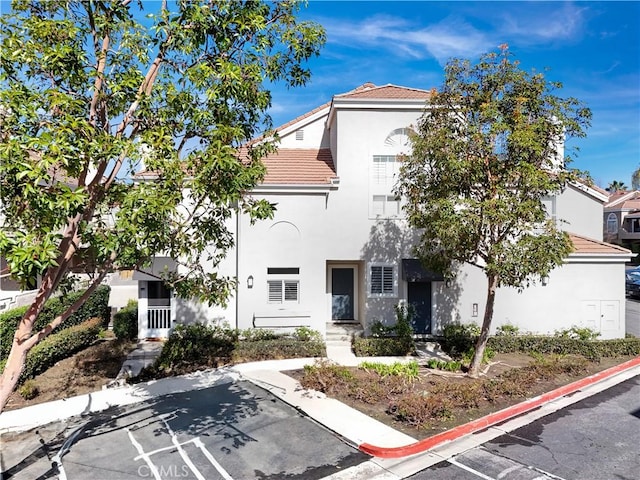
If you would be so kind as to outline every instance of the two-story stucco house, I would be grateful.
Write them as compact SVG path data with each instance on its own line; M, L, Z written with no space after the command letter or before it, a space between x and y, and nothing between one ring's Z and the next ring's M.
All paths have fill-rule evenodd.
M617 244L629 249L636 254L640 253L640 191L636 190L630 191L618 191L610 194L608 199L604 206L604 239L608 242Z
M229 223L236 235L236 246L220 267L221 273L238 277L238 289L226 308L209 307L176 298L154 277L138 272L140 336L165 336L176 322L225 322L237 328L264 327L273 329L305 325L324 333L331 322L357 322L367 329L375 320L394 323L394 305L405 302L416 306L415 333L438 335L448 321L475 322L482 318L487 281L480 270L463 266L452 283L445 283L440 275L424 270L411 253L416 236L403 220L400 200L392 194L401 154L410 152L407 133L423 113L428 91L389 85L378 87L367 83L347 93L335 95L331 101L280 127L279 152L265 159L268 172L264 181L251 194L277 204L274 219L253 224L241 214ZM494 327L507 323L518 325L522 331L547 333L580 324L600 331L603 338L624 337L625 318L624 265L630 258L630 251L602 242L603 193L584 185L569 185L561 195L545 199L550 214L565 221L563 228L570 232L575 249L565 263L542 282L522 292L502 287L496 297ZM152 270L176 267L171 259L157 257Z

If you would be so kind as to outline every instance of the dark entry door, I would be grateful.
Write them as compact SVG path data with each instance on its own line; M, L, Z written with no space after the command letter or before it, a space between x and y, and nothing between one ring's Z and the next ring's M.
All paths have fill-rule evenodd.
M331 269L332 315L332 320L354 320L354 268L334 268Z
M431 282L408 282L408 303L413 306L414 314L412 321L414 332L420 334L431 334Z

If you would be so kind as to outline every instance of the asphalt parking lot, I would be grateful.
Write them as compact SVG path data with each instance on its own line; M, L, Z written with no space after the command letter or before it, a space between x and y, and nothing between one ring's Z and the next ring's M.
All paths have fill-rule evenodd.
M241 381L216 386L211 388L165 396L130 407L114 409L74 420L74 424L57 423L27 433L3 435L2 468L5 480L60 478L65 479L191 479L224 480L252 478L263 479L318 479L365 461L369 458L305 415L250 382Z
M430 467L410 477L413 480L493 480L498 479L521 480L585 480L640 479L640 377L636 376L558 411L541 418L483 444Z

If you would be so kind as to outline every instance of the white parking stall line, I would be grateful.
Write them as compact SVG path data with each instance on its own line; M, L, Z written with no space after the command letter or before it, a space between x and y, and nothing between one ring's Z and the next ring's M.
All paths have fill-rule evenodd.
M137 450L140 455L133 460L136 460L143 457L153 475L156 480L161 480L160 474L155 465L151 461L149 457L150 454L146 454L140 443L136 441L131 432L129 428L125 428L127 432L131 442Z
M210 452L206 448L202 441L198 438L193 439L193 443L198 447L199 447L202 452L218 472L222 475L225 480L234 480L223 467L218 463Z
M188 444L192 444L198 448L211 464L225 480L234 480L231 476L213 456L207 449L203 442L197 437L188 440L184 442L179 441L176 434L169 425L166 418L173 416L173 413L160 417L171 437L171 441L172 445L147 452L145 452L141 444L136 440L128 427L126 430L132 443L140 454L134 458L134 462L142 458L145 461L156 480L161 480L161 476L158 469L151 460L151 456L163 452L177 449L182 459L198 480L207 480L205 476L200 472L183 447Z
M492 477L490 477L465 465L460 463L455 460L449 458L448 462L453 465L464 470L477 476L485 480L497 480Z

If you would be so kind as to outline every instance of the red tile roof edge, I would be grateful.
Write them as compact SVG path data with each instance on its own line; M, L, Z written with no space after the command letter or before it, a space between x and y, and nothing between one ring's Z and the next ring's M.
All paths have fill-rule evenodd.
M593 239L573 233L567 232L574 247L572 254L631 254L631 251L617 245ZM597 251L591 250L581 250L579 246L575 243L588 244L595 248L596 246Z

